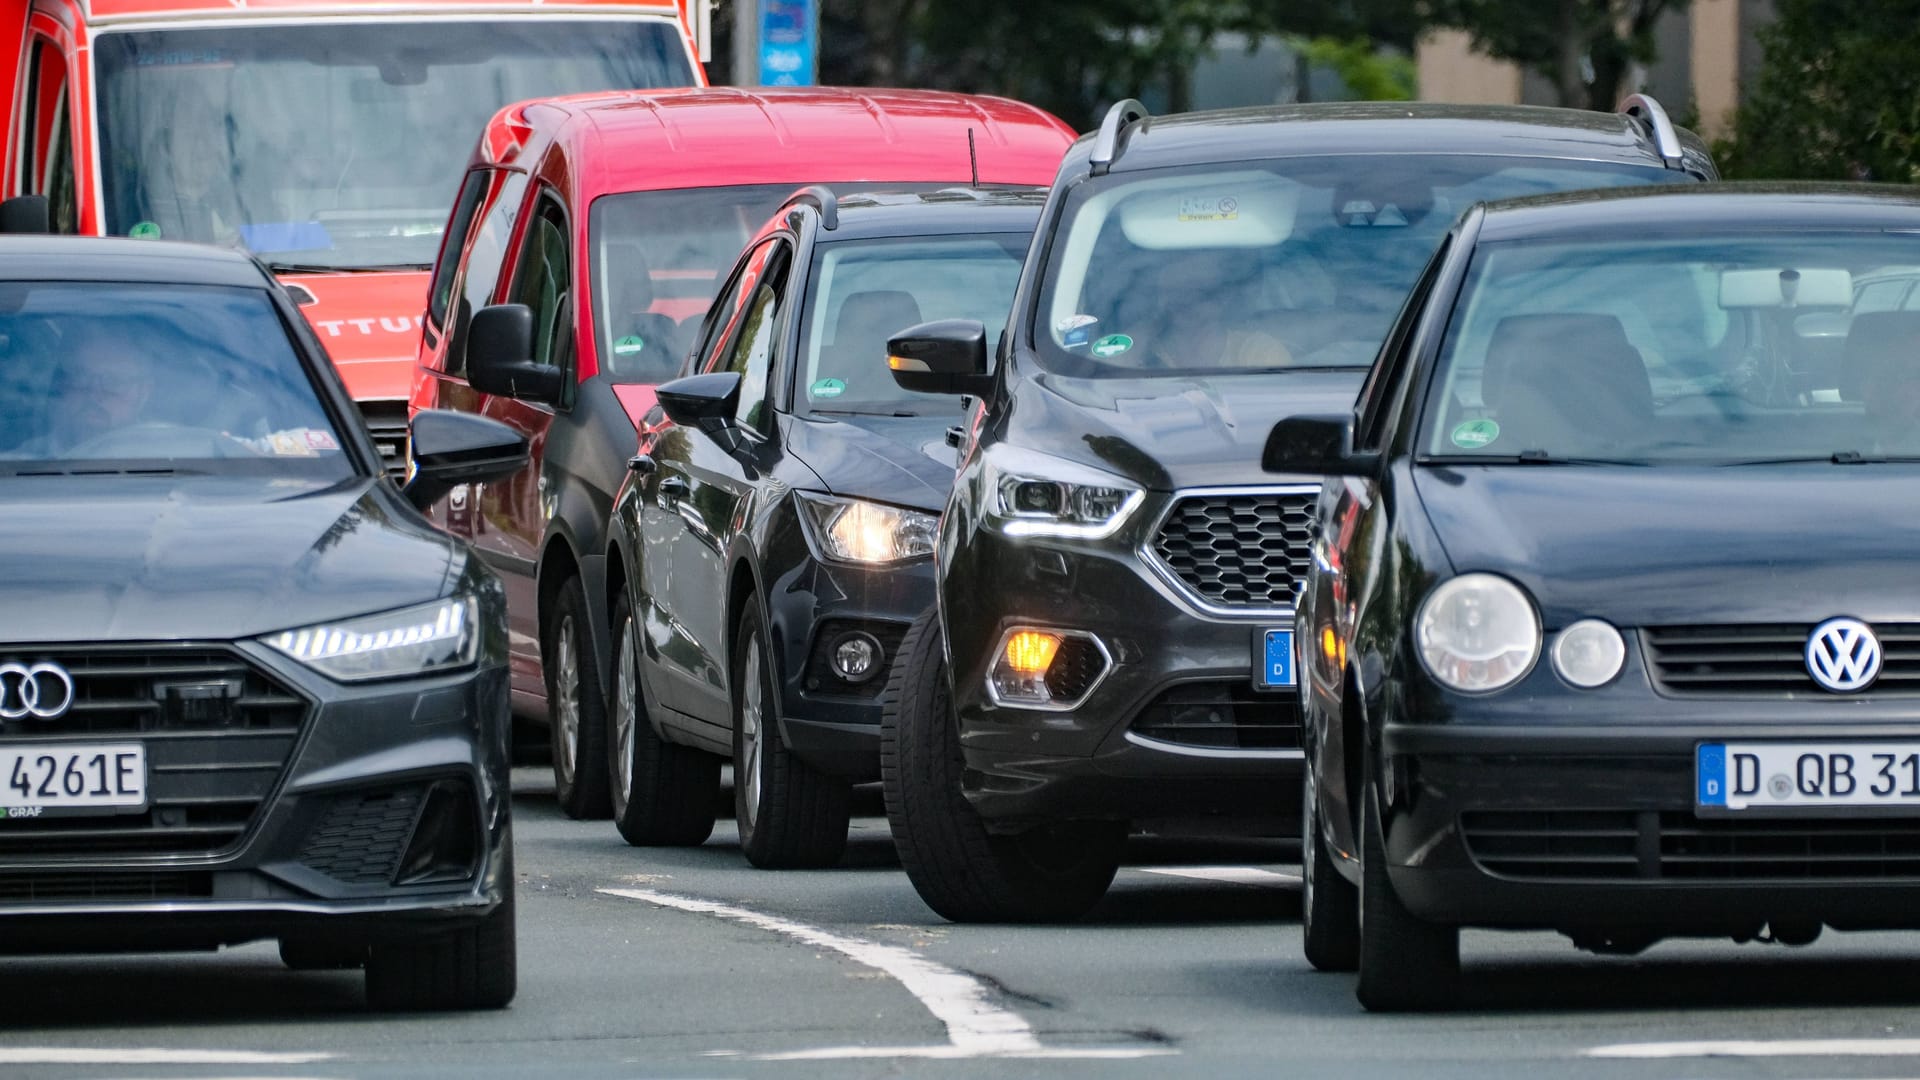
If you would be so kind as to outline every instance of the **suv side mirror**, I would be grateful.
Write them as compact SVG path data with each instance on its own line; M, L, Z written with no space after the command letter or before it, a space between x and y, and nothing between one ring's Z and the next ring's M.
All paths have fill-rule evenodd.
M0 201L0 234L48 234L52 233L50 206L47 196L39 194L17 196Z
M414 474L402 492L411 504L424 511L459 484L500 481L524 468L529 462L528 442L518 431L490 418L445 410L422 410L410 421L410 444Z
M888 364L896 384L906 390L924 393L949 394L966 394L984 398L990 395L994 381L988 370L985 326L977 320L939 320L910 328L888 340Z
M1282 420L1271 431L1262 453L1262 468L1267 472L1315 475L1371 475L1380 467L1381 455L1376 452L1357 452L1353 450L1353 417L1349 414L1288 417Z
M487 394L556 405L563 395L565 374L557 368L536 363L532 360L534 325L531 309L524 304L502 304L485 307L473 315L466 337L467 380L474 389Z
M656 399L669 420L677 425L710 431L731 421L736 414L741 384L740 374L733 372L714 372L680 378L655 387Z

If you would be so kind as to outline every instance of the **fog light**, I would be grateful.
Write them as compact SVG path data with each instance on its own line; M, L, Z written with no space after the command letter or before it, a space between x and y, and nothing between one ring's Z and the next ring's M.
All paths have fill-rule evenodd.
M853 632L836 639L831 651L832 664L835 674L845 681L851 683L864 683L876 675L880 667L881 648L877 640L865 632Z
M1005 703L1038 705L1050 702L1053 698L1045 680L1062 642L1062 636L1056 633L1034 630L1018 630L1007 635L990 676L991 687L997 700Z
M1568 683L1581 688L1596 688L1612 680L1622 668L1625 654L1624 640L1618 630L1602 620L1588 619L1569 624L1556 638L1551 654L1554 667Z

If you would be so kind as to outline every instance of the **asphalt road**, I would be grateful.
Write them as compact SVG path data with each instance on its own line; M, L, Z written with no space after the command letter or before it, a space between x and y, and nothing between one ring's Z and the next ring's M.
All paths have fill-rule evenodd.
M1710 942L1666 943L1635 959L1585 957L1553 935L1467 935L1469 988L1458 1012L1426 1017L1369 1017L1353 1002L1350 979L1313 973L1299 956L1297 883L1284 846L1138 842L1109 899L1084 923L1063 927L964 927L945 924L926 911L895 864L882 819L859 817L845 863L834 871L766 873L745 866L728 821L702 849L648 852L625 847L608 823L570 823L556 812L538 770L520 769L516 827L520 878L520 992L508 1011L407 1018L366 1012L357 973L289 974L269 944L206 955L8 960L0 967L0 1077L889 1077L1261 1077L1284 1076L1834 1078L1920 1076L1920 935L1829 935L1807 949Z

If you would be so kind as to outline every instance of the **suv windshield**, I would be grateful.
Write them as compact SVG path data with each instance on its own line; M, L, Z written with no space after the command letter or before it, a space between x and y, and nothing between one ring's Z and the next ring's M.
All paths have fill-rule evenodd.
M101 469L168 469L219 474L282 475L328 480L347 478L354 469L267 293L260 289L146 284L0 282L0 474Z
M1076 377L1132 377L1293 367L1365 367L1371 363L1391 323L1443 233L1465 209L1478 201L1567 190L1676 182L1677 174L1660 168L1599 162L1505 157L1400 154L1320 157L1125 172L1085 181L1071 191L1049 253L1033 335L1042 367Z
M520 99L598 89L690 85L694 79L677 26L671 19L619 20L566 18L473 20L455 21L339 21L108 33L94 39L106 229L112 234L241 245L282 265L350 268L429 267L474 139L497 109Z
M1495 462L1612 461L1643 463L1849 462L1920 455L1920 312L1856 306L1857 282L1920 258L1920 237L1802 233L1612 242L1520 241L1482 244L1458 302L1428 397L1419 445L1426 457Z
M806 304L793 398L795 412L897 415L917 414L926 410L928 398L898 388L885 365L887 340L897 332L926 321L970 318L992 328L1005 326L1031 233L987 234L853 241L818 245L811 277L812 295Z

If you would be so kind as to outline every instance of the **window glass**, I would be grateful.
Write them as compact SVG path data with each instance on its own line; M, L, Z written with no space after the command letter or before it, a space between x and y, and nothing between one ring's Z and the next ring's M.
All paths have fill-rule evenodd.
M1115 173L1080 184L1070 193L1046 266L1033 332L1042 366L1059 373L1087 377L1129 377L1286 367L1363 367L1371 364L1397 312L1440 238L1462 211L1476 202L1563 190L1677 182L1675 172L1655 167L1507 157L1397 154L1360 157L1324 156Z
M488 305L496 292L515 224L520 214L529 178L526 173L502 172L496 174L493 182L499 187L480 223L464 264L457 273L454 291L461 297L459 310L454 313L449 332L453 339L446 352L446 367L449 375L464 375L467 322L473 313Z
M743 310L725 369L742 376L736 416L745 426L764 431L767 427L767 394L773 351L777 340L781 312L780 292L784 285L784 246L777 246L767 261L767 271L752 292Z
M1895 310L1899 309L1903 298L1913 283L1907 279L1896 279L1869 283L1858 290L1853 309L1856 314Z
M300 25L197 27L100 33L94 40L107 232L241 245L281 264L360 267L430 267L475 138L497 110L515 101L584 90L689 85L696 81L674 18L583 18L559 16L521 19L461 17L457 20L333 19Z
M470 171L457 197L448 232L443 241L430 290L429 318L437 325L443 325L454 287L456 272L481 199L495 173L485 169Z
M565 368L569 357L570 325L570 272L566 223L558 207L543 199L537 216L529 226L518 268L513 302L527 305L532 311L534 323L534 363Z
M1849 456L1920 456L1920 312L1894 311L1852 313L1856 280L1917 261L1920 238L1872 233L1798 233L1596 243L1517 242L1483 244L1458 302L1426 407L1420 443L1424 453L1494 461L1599 459L1657 463L1799 460L1826 462Z
M114 283L3 282L0 286L0 475L53 462L125 463L128 468L188 468L200 472L343 478L354 472L309 375L265 291L256 289Z
M794 393L794 411L894 415L923 412L938 404L926 396L901 390L891 377L885 361L887 339L902 329L937 319L977 319L993 333L1005 325L1031 234L1016 233L833 242L816 245L802 341L804 345Z

